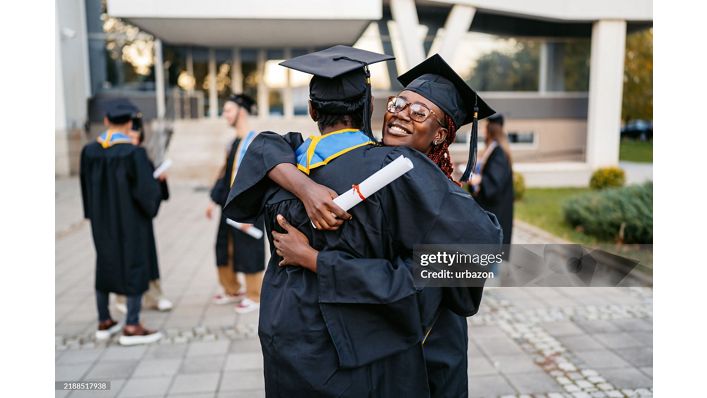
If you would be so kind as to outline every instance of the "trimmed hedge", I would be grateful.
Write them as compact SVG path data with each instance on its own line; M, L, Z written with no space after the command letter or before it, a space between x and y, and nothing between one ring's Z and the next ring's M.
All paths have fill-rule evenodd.
M625 183L625 174L624 170L618 167L606 167L597 169L592 175L590 181L590 188L597 190L613 187L622 187Z
M653 212L652 211L653 200L652 182L648 182L641 185L635 185L619 188L612 188L596 192L587 193L567 199L563 206L563 211L565 219L570 225L587 234L602 240L611 240L626 243L639 243L648 244L652 243Z

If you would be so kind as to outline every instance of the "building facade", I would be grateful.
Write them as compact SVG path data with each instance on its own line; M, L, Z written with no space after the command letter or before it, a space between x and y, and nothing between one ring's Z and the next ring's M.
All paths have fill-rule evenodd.
M380 126L386 97L402 89L394 77L431 55L439 52L496 110L506 115L516 169L524 174L530 186L585 185L593 168L617 164L618 157L625 37L628 32L652 26L652 4L650 0L607 1L555 0L458 0L454 1L366 0L353 2L299 1L296 8L284 0L261 1L244 7L233 1L143 0L74 0L57 5L57 92L63 101L57 102L56 167L58 176L75 172L76 149L86 137L85 126L100 122L100 102L117 94L132 97L151 120L217 119L223 102L232 92L246 92L258 100L258 127L288 126L287 130L305 130L313 128L306 115L309 76L276 65L281 60L340 43L394 55L396 62L374 65L371 72L375 99L374 126ZM456 144L451 147L453 159L466 160L470 127L466 126L459 130Z

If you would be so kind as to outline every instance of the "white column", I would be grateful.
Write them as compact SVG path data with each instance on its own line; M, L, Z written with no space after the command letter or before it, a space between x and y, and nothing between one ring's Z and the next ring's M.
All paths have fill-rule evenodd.
M286 77L285 82L285 86L283 90L283 95L284 117L287 118L292 118L294 115L294 111L293 94L291 84L291 68L285 68ZM292 52L290 48L286 48L284 51L284 58L288 59L292 58Z
M55 16L55 106L55 176L70 176L70 167L68 135L68 127L65 102L62 58L61 27L57 13Z
M603 20L594 22L592 33L589 92L588 123L586 161L593 168L618 164L619 157L620 129L626 31L626 21Z
M157 114L157 118L160 120L165 118L165 91L164 68L162 49L162 43L160 39L155 39L154 47L155 55L155 87Z
M243 80L242 67L240 53L240 48L232 48L232 57L231 80L231 90L233 94L239 94L243 92Z
M392 16L395 21L399 31L399 36L402 43L408 68L409 68L421 62L425 59L424 48L423 44L418 35L418 29L419 23L417 13L415 6L414 0L391 0L390 4Z
M216 67L215 52L213 48L209 48L208 70L209 88L208 92L209 96L209 117L212 119L216 119L218 116L218 105L217 86Z
M454 5L447 18L444 28L444 35L438 53L449 63L453 62L453 58L457 49L465 34L468 32L476 12L474 7L463 5ZM434 54L427 54L430 56Z
M268 88L265 82L264 75L265 71L266 53L264 49L260 49L257 53L257 73L258 77L257 92L258 116L260 118L264 118L268 116L269 112L269 107Z
M546 93L548 85L548 45L547 41L543 41L540 46L539 63L539 84L538 91L541 93Z

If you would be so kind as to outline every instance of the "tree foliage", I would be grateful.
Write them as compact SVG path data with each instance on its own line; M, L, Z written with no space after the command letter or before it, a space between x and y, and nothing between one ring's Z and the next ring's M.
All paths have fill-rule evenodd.
M625 56L622 113L622 120L627 121L635 119L652 120L653 116L653 29L651 28L627 34Z
M532 41L523 42L517 41L512 52L495 51L485 54L479 58L468 82L471 86L480 91L534 91L538 89L539 55L539 43Z

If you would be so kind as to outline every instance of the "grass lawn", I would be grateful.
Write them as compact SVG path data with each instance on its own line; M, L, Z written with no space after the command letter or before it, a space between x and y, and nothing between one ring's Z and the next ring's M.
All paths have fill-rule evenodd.
M530 188L525 191L523 199L514 203L514 216L519 219L528 223L534 225L568 241L594 247L599 247L613 252L614 241L602 241L577 231L564 221L562 206L565 200L569 197L591 191L589 188ZM627 254L642 261L638 268L649 275L652 271L652 250L650 254L640 253Z
M623 139L620 143L620 161L627 161L649 163L653 162L653 145L652 141L643 141Z
M596 239L574 230L569 224L565 223L562 208L563 202L569 197L591 191L589 188L530 188L526 190L522 201L515 201L514 216L521 220L536 226L564 239L578 243L585 244L591 244L598 243Z

